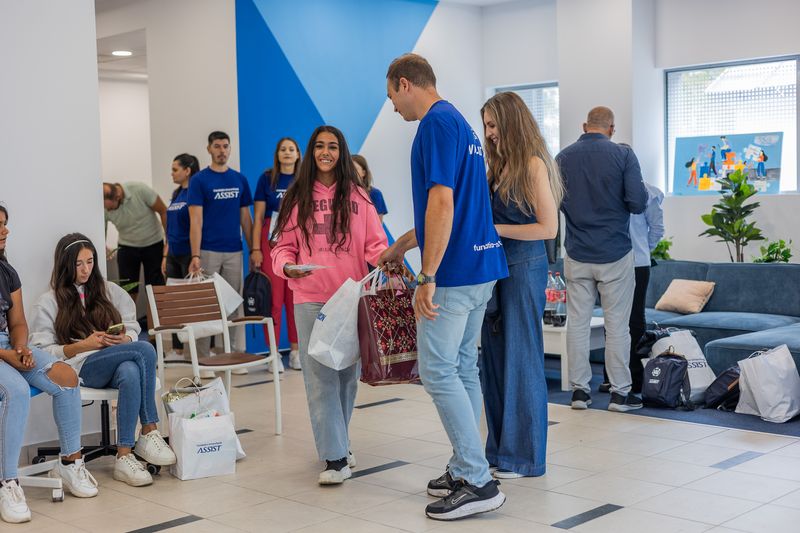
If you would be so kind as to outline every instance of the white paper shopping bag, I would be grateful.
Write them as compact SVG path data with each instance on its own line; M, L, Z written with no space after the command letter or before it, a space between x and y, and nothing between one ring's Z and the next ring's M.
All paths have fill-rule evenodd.
M170 444L177 457L177 463L171 467L172 474L182 480L195 479L236 473L237 442L232 414L201 418L184 418L174 413L169 415L170 435Z

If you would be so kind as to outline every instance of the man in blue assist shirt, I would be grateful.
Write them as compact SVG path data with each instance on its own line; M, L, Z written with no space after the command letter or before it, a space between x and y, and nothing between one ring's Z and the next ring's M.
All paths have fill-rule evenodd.
M647 206L647 195L637 158L629 147L613 143L610 139L615 130L613 112L605 106L591 109L583 126L584 135L556 156L567 191L561 207L566 223L564 271L567 284L567 354L569 365L569 380L573 390L571 405L573 409L586 409L591 403L589 383L592 375L589 359L590 323L595 302L599 291L605 322L605 364L610 383L611 399L608 407L609 411L625 411L642 408L642 401L631 390L629 321L633 300L635 282L633 253L629 231L630 215L642 213Z
M415 227L401 237L381 258L380 263L402 263L406 251L419 245L422 255L422 266L414 299L418 328L419 373L426 391L431 395L453 448L453 454L444 475L428 484L428 494L443 498L427 506L426 516L440 520L451 520L498 509L506 499L491 476L479 430L482 400L477 363L477 345L486 306L496 280L508 276L504 252L493 222L482 147L479 138L461 114L437 93L435 76L429 62L415 54L406 54L393 61L387 73L387 91L396 111L407 121L420 121L411 153L412 187Z
M237 292L241 292L243 280L242 235L243 231L249 249L251 249L252 219L250 208L253 202L248 182L244 176L227 165L230 154L230 138L225 132L216 131L209 134L207 150L211 156L211 165L194 175L190 182L188 196L190 227L191 262L188 269L192 273L202 271L208 275L219 273ZM232 349L237 352L245 352L244 328L235 328ZM210 341L202 338L202 343L198 341L198 348L207 354ZM238 317L242 314L241 305L233 315Z

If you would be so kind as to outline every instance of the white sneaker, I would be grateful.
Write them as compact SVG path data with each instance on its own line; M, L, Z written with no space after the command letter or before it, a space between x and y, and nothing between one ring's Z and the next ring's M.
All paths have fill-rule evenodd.
M135 458L133 454L127 454L127 455L119 457L116 460L113 472L113 479L124 482L131 486L143 486L152 484L153 480L150 474L142 464Z
M233 369L232 368L231 373L235 375L246 375L250 372L248 372L248 368L239 368L237 369Z
M216 376L215 372L214 372L210 370L200 370L199 372L200 376L199 374L200 379L214 379Z
M302 366L300 361L299 350L291 350L289 358L289 367L295 370L302 370Z
M10 523L19 523L31 521L31 512L26 502L24 494L21 488L15 480L0 482L0 517L4 521Z
M142 458L146 462L154 465L163 466L173 465L177 462L176 455L166 442L158 430L154 430L144 435L140 435L133 451L137 456Z
M357 462L355 457L353 453L352 452L348 452L348 456L347 457L348 461L348 465L351 469L356 467L357 466Z
M321 485L329 485L342 484L347 479L353 476L349 466L345 466L340 470L328 469L320 473L318 483Z
M283 374L284 370L284 366L282 362L282 358L280 356L276 359L278 366L278 372ZM268 373L272 373L273 371L273 361L271 361L268 365Z
M61 478L63 485L73 496L81 498L88 498L95 497L98 493L98 483L94 477L87 470L83 459L77 459L74 463L67 465L63 465L59 459L56 464L56 468L48 473L50 477Z

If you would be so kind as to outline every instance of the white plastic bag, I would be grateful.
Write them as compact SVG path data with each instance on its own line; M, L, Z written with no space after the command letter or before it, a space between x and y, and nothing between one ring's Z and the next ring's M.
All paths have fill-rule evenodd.
M800 376L788 347L784 344L763 353L757 357L752 357L738 362L741 370L740 385L740 399L736 409L736 413L754 414L769 422L783 423L800 414Z
M715 374L708 364L701 347L689 330L676 330L670 332L669 336L660 339L653 344L651 351L651 358L663 353L672 347L674 352L685 357L688 363L688 374L691 387L690 400L696 404L703 403L706 390L716 378Z
M225 310L227 316L234 314L242 303L244 298L218 273L214 272L212 278L217 287L220 298L220 302Z
M214 411L220 414L231 414L229 400L221 378L217 377L204 386L198 387L188 378L181 378L169 392L163 394L162 398L166 413L179 415L183 418L191 418L209 411ZM246 456L237 434L236 439L237 455L235 459L239 460ZM186 388L180 388L180 384L184 381L190 385ZM184 393L179 398L177 393Z
M169 416L170 436L170 444L177 457L177 463L171 467L171 473L182 480L233 474L236 469L237 442L232 414L201 418L184 418L172 412Z
M360 281L355 281L348 278L321 309L314 323L309 342L308 353L320 363L335 370L340 370L350 367L360 359L360 353L358 333L358 305L360 297L365 293L364 286L382 273L377 269Z

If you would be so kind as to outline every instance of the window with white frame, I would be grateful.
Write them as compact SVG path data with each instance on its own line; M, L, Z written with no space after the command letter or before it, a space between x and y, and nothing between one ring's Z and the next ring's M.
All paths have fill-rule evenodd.
M666 72L666 119L667 179L670 191L676 191L673 182L675 159L676 137L719 136L768 132L783 132L780 162L780 192L798 190L797 167L798 140L797 135L797 97L798 57L670 70Z
M511 91L519 95L531 111L542 133L551 155L555 157L560 150L559 125L559 93L557 83L542 84L496 88L495 93Z

